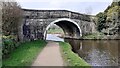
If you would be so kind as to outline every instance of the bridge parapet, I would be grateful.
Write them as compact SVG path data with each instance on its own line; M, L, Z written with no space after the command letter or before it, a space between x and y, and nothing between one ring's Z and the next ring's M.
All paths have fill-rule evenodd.
M23 9L24 11L24 16L25 18L36 19L44 19L57 18L64 18L77 19L85 21L90 21L90 15L81 14L79 13L66 10L35 10Z

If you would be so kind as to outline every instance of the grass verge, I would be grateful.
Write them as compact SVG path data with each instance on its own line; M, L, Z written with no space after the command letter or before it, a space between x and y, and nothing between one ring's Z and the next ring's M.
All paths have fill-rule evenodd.
M6 66L30 66L37 56L40 51L45 47L46 43L45 41L41 40L37 40L35 41L27 42L23 43L15 50L13 50L15 51L11 53L9 58L5 59L3 59L3 67Z
M106 36L102 33L98 32L95 33L86 35L81 38L86 39L106 39L104 37Z
M70 44L63 42L59 42L61 49L63 60L64 58L65 65L70 66L82 66L82 68L91 68L91 66L81 58L76 54L73 52L72 52Z

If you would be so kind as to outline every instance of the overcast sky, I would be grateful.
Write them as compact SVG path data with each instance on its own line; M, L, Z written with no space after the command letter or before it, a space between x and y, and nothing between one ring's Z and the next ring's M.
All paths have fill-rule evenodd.
M90 14L95 15L100 12L103 12L108 6L109 5L112 3L112 0L17 0L20 4L22 8L28 9L32 9L47 10L67 10L76 12Z

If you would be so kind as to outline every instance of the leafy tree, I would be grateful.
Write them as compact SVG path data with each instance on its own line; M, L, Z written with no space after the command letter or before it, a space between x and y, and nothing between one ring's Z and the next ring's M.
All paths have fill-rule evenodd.
M119 5L120 5L120 1L115 1L113 0L113 2L111 3L112 4L107 7L107 9L103 13L100 13L95 16L97 17L97 26L98 26L98 28L97 27L98 31L101 31L103 28L106 28L107 29L110 28L111 24L113 24L113 23L115 24L115 23L117 23L117 25L120 30L118 22L120 23L120 20L119 19L120 19L120 6ZM114 28L117 29L117 27ZM119 21L117 22L117 21ZM118 19L118 20L117 20ZM115 20L116 20L116 21ZM115 22L114 22L115 21ZM113 26L114 26L114 25Z
M99 12L101 13L97 14L97 20L98 24L97 22L98 31L102 32L100 31L107 26L105 25L106 23L106 16L107 18L106 14Z
M108 6L106 10L103 12L107 13L108 11L111 7L112 6Z

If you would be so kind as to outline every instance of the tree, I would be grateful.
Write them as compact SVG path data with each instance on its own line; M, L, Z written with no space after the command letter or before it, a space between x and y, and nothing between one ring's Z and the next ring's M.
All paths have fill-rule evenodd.
M85 10L85 14L89 15L92 14L93 9L92 8L91 6L87 7Z
M105 13L100 13L98 14L97 15L97 23L98 31L100 31L100 33L102 29L106 27L106 17L107 17Z
M21 12L22 14L22 11L20 5L16 2L2 2L2 14L3 12L2 17L2 26L3 34L5 35L9 35L14 33L15 34L19 33L18 32L18 27L20 20L22 16Z

